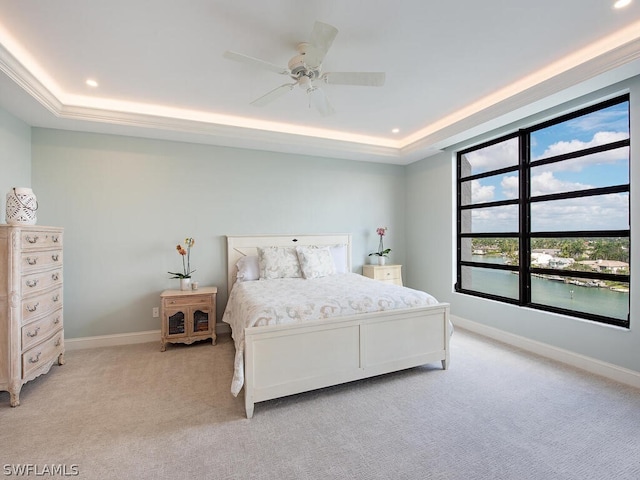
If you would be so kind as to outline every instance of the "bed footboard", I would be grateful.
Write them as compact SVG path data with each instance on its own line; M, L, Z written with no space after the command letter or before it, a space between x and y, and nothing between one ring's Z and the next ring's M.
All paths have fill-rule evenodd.
M245 406L247 418L253 417L254 403L307 391L440 361L444 370L449 367L449 304L438 304L432 306L351 316L319 321L245 329Z

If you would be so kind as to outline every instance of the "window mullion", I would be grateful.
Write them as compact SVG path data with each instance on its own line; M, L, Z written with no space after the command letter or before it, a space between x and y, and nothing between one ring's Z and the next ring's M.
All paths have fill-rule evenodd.
M530 241L530 205L529 201L530 197L529 140L529 134L524 131L520 131L519 138L519 246L519 300L521 305L526 305L530 303L531 297L529 267L531 258Z

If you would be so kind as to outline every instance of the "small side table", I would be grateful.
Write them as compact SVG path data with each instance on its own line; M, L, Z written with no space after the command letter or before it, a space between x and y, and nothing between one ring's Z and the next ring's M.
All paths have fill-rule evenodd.
M403 285L401 271L402 265L363 265L363 275L367 277L385 282L402 286Z
M166 343L181 343L190 344L194 342L211 338L214 346L216 342L216 334L215 330L216 320L216 303L217 287L203 287L196 290L166 290L161 293L161 351L166 351Z

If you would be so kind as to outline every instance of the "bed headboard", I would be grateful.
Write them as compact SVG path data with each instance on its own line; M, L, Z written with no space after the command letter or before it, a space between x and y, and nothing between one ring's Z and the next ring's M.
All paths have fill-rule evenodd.
M323 246L345 245L346 264L351 272L351 234L320 234L318 235L259 235L227 236L227 265L228 293L229 293L236 279L237 270L235 265L241 257L248 255L257 255L257 247L280 246L308 246L312 245Z

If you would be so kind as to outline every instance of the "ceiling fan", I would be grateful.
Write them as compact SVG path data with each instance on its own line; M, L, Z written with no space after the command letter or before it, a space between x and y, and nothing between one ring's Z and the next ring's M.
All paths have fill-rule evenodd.
M286 68L260 59L231 51L226 51L223 56L228 59L244 63L290 77L295 82L283 84L250 103L257 106L263 106L268 104L292 90L298 86L306 91L311 102L322 115L331 115L334 110L319 85L326 84L366 86L383 86L385 81L385 72L322 72L322 63L338 32L336 28L330 25L316 21L309 42L300 43L297 47L297 54L290 59Z

